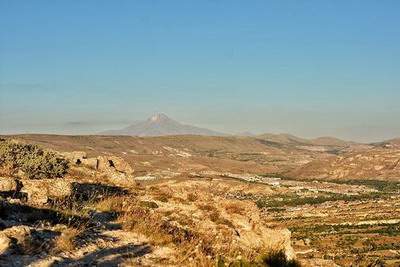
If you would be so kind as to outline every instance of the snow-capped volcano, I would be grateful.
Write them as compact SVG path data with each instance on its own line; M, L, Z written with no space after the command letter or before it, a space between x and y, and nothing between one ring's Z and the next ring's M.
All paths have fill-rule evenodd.
M183 124L170 118L166 114L160 113L152 116L145 121L141 121L122 129L118 130L112 130L103 132L100 134L109 135L118 135L141 136L153 136L176 135L203 135L220 136L225 134L214 131L207 129L189 125Z

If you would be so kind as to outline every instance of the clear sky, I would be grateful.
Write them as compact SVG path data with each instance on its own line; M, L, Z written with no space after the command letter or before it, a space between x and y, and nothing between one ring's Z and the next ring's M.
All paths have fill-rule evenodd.
M150 1L106 1L0 0L0 133L40 132L63 133L94 133L101 130L117 128L147 117L157 112L163 112L180 121L225 132L286 132L306 137L330 135L352 140L371 141L400 136L400 1L379 0L291 1L234 1L230 0L196 1Z

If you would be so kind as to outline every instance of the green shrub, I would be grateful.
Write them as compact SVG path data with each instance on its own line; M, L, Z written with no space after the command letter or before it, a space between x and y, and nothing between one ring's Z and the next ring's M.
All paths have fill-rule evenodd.
M18 143L11 140L4 140L0 140L0 166L2 171L12 175L21 170L27 178L33 179L52 178L61 177L65 175L68 169L68 161L62 158L58 157L58 155L52 152L44 150L35 145Z
M263 257L262 262L266 265L264 266L275 267L299 267L301 266L299 262L295 260L288 260L284 252L282 251L275 251L277 252L272 252L267 255Z
M378 192L369 193L357 195L349 195L332 193L328 193L325 195L320 195L313 197L299 197L296 195L285 195L283 199L279 199L264 197L257 199L255 202L258 208L262 209L263 208L278 208L287 206L292 207L300 206L308 204L313 205L321 204L330 201L349 201L347 202L355 201L359 201L373 199L378 199L382 197L382 193Z
M299 261L293 259L291 260L287 259L284 251L280 250L278 251L273 251L254 260L250 261L243 259L238 259L231 262L227 262L225 258L222 256L217 257L216 267L224 266L235 267L302 267Z

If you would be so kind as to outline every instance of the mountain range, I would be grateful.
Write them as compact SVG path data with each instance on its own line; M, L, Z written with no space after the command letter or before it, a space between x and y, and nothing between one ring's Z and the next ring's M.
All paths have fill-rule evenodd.
M136 121L131 125L121 129L104 131L99 134L104 135L115 135L138 136L157 136L180 135L192 135L215 136L228 136L229 134L195 126L181 123L169 117L166 114L160 113L154 115L143 121ZM294 145L335 145L344 146L352 143L331 137L322 137L314 139L307 139L288 134L269 134L269 133L258 135L248 132L240 133L236 136L246 136L264 140L270 142L281 144Z

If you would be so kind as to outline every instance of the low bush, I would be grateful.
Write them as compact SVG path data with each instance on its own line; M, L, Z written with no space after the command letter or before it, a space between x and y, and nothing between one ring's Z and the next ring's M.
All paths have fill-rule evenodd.
M74 250L76 246L76 240L83 230L81 229L73 228L72 227L65 229L61 234L61 235L56 238L53 250L57 253L58 252L68 252Z
M331 180L330 182L341 184L360 185L369 187L377 190L383 192L396 192L400 190L400 182L397 181L383 180L363 179L361 180Z
M357 195L350 195L330 193L326 195L321 195L313 197L286 196L282 199L269 198L267 197L257 199L255 202L258 208L262 209L263 208L279 208L287 206L292 207L300 206L308 204L309 205L315 205L324 203L330 201L345 201L349 202L354 201L360 201L374 199L378 199L382 197L382 193L376 192L372 192L374 193L369 193Z
M275 267L299 267L301 266L299 262L295 260L291 259L292 260L287 259L286 255L285 255L284 251L275 251L277 252L272 252L267 255L263 257L262 262L266 265L264 266Z
M188 193L187 198L187 200L191 202L195 202L198 198L198 194L196 193L190 192L192 193Z
M225 266L234 267L301 267L301 264L297 260L291 259L290 260L286 257L285 252L280 250L281 251L273 251L252 261L244 260L246 259L241 259L235 260L231 262L226 262L223 256L218 256L216 266L219 267Z
M68 161L60 157L56 154L52 152L44 150L35 145L18 143L11 140L4 140L0 140L0 164L1 172L12 176L20 171L22 171L25 177L32 179L55 178L62 177L67 173L68 167Z

